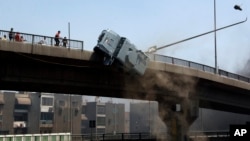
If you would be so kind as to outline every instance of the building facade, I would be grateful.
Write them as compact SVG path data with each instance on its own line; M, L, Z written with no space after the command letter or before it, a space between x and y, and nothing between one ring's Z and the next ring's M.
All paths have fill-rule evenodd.
M166 127L164 123L163 122L159 122L161 121L159 117L158 107L158 103L154 101L148 101L150 102L134 103L130 103L130 133L149 133L153 134L155 132L166 132Z
M125 120L125 105L123 104L109 103L103 103L98 101L96 102L88 102L85 104L84 104L82 109L84 109L82 112L82 133L85 134L94 133L98 134L115 133L124 133L125 129L125 124L124 126ZM90 121L95 121L95 128L91 128L90 125Z
M106 112L105 114L106 108L105 103L99 102L100 101L96 102L88 102L85 109L86 116L88 120L87 120L83 126L88 128L83 129L83 134L87 134L91 133L96 134L104 134L105 132L105 128L106 128L105 124L106 118ZM95 127L90 127L90 121L94 121L95 123Z
M125 131L125 105L123 104L110 103L106 103L106 129L105 133L114 133L112 134L119 133L124 133Z
M22 93L12 92L0 91L0 134L26 134L49 133L61 133L70 132L73 134L81 134L81 109L82 97L78 95L65 95L61 94L41 93L36 93L20 92Z
M29 133L33 134L35 133L39 133L39 116L37 116L39 109L40 111L39 107L36 102L39 104L39 95L34 93L30 94L26 93L6 92L0 92L0 104L0 130L2 134L24 134Z

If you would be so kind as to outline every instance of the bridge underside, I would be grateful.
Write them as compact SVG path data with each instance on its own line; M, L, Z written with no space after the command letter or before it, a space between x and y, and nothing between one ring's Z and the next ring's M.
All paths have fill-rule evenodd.
M137 76L128 74L117 67L104 66L98 61L85 61L81 60L55 57L28 54L4 51L0 51L0 90L9 90L28 91L43 92L62 93L86 95L137 99L154 100L168 102L170 106L176 103L181 99L196 97L200 100L199 105L201 107L232 112L243 113L250 113L250 104L248 103L250 100L250 92L246 90L212 82L207 80L171 73L152 70L148 69L144 76Z

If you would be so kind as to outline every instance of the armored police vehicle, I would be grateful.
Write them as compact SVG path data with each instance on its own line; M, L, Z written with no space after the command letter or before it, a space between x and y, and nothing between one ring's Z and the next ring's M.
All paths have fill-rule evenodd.
M145 53L140 50L136 49L135 45L131 44L129 40L127 38L123 37L122 37L116 33L110 30L103 30L100 35L98 39L97 44L94 48L94 51L98 54L102 55L103 57L103 61L104 65L112 65L114 61L116 61L120 64L123 69L129 72L134 73L134 72L140 75L143 75L147 67L149 62L149 58Z

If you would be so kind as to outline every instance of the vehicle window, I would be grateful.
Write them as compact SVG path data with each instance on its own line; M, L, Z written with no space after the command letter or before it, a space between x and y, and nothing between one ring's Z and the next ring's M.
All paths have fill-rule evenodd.
M105 39L105 43L110 46L112 47L114 42L114 40L113 39L109 39L107 36Z
M103 33L99 36L98 41L99 42L101 42L105 34L106 33Z

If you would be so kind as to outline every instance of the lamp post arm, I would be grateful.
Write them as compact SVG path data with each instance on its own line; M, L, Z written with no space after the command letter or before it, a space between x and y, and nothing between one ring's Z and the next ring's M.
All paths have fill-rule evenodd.
M232 24L226 26L213 30L207 32L194 36L178 41L170 44L166 45L156 48L152 49L152 51L145 52L148 53L153 53L161 49L171 46L187 41L198 37L206 35L212 33L216 31L222 30L236 25L243 23L247 21L247 16L246 19L242 21Z

